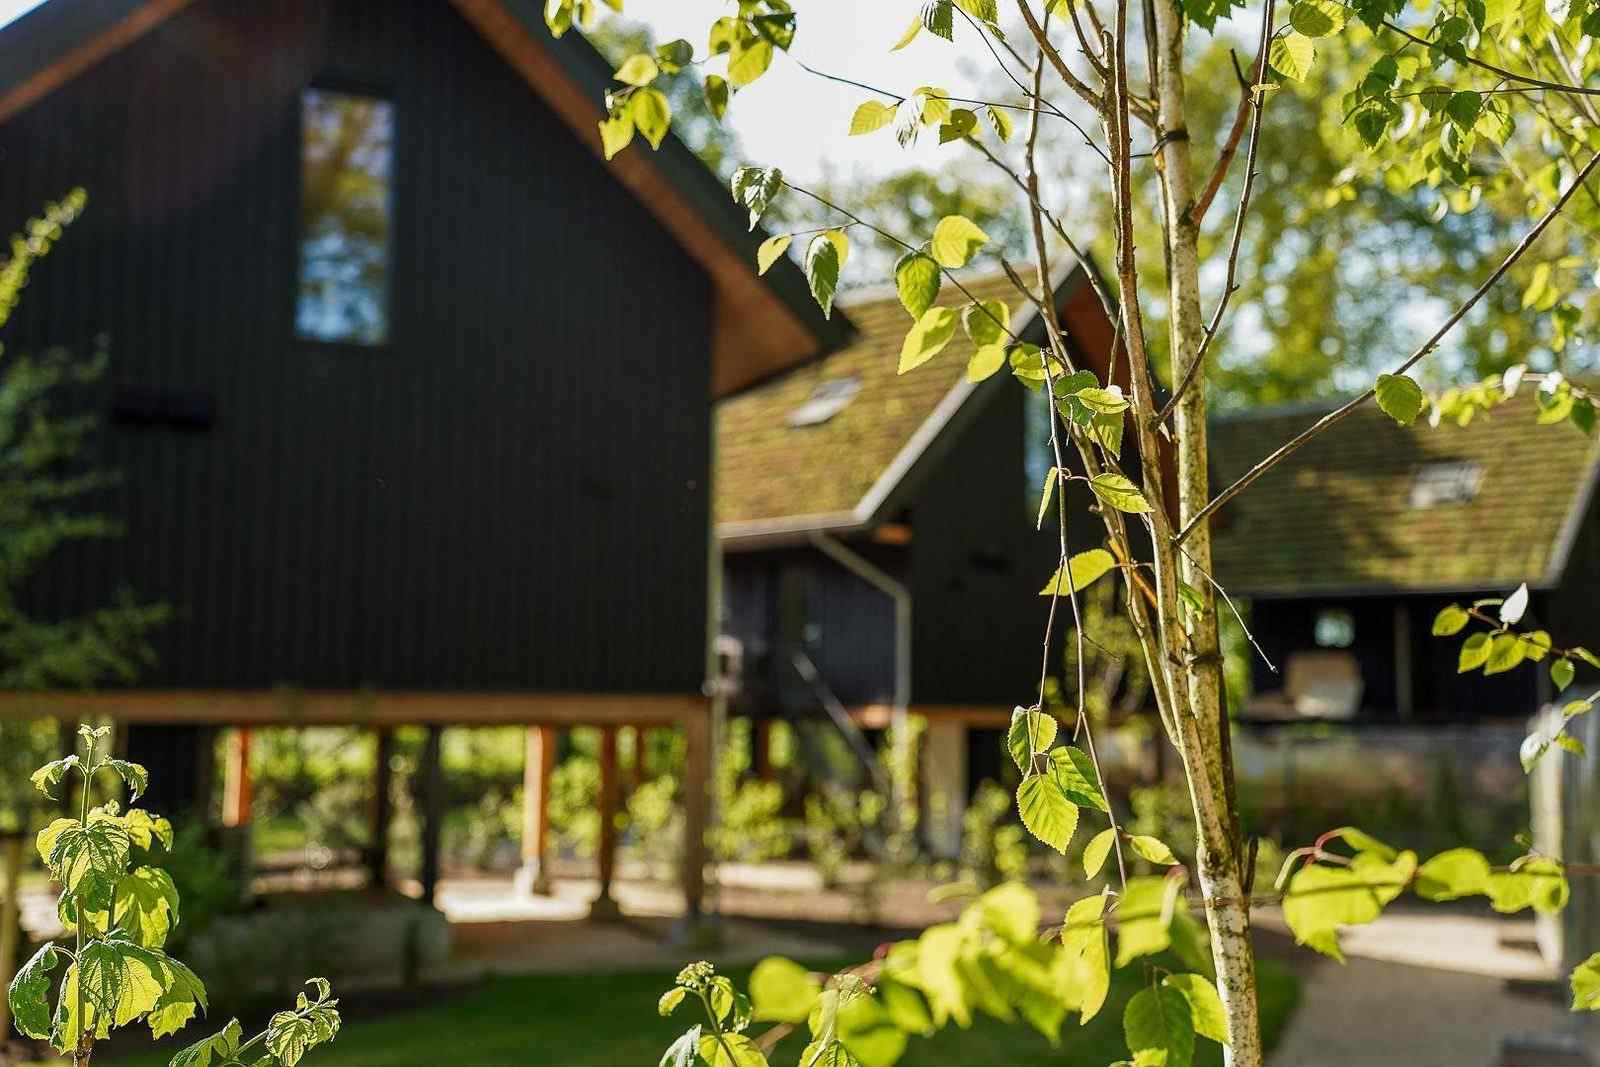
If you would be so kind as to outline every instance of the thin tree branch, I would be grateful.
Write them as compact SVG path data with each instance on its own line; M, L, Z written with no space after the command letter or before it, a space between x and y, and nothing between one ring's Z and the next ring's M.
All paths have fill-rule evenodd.
M1222 185L1245 132L1249 127L1249 120L1257 94L1252 85L1246 82L1238 65L1237 56L1230 52L1241 86L1241 98L1231 127L1212 172L1190 212L1190 216L1196 227L1200 226L1211 204ZM1260 71L1259 58L1255 68Z
M1596 153L1580 171L1555 203L1526 234L1469 298L1460 305L1430 337L1391 373L1396 375L1403 374L1432 352L1444 337L1510 269L1526 252L1562 210L1574 194L1600 163L1600 153ZM1258 463L1200 510L1175 538L1180 544L1201 522L1306 443L1349 415L1377 393L1375 385L1322 418Z
M1473 56L1462 50L1450 55L1454 59L1490 72L1506 79L1546 90L1591 96L1600 95L1600 89L1551 81L1512 71ZM1381 25L1413 42L1432 48L1434 43L1419 36L1386 18Z

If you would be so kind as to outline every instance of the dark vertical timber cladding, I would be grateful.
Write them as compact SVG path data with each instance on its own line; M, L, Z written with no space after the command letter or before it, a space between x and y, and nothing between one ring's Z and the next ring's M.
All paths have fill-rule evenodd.
M913 510L914 677L913 698L918 705L1031 703L1037 694L1041 644L1049 601L1037 595L1054 569L1058 546L1054 531L1035 532L1026 501L1022 389L1008 388L994 392L918 493ZM1097 530L1098 521L1074 508L1074 549L1090 547L1075 540ZM1071 619L1058 617L1056 648ZM1059 657L1052 652L1052 669L1059 672Z
M76 550L39 593L51 608L78 610L125 586L174 606L178 618L157 639L159 665L140 684L189 687L297 686L696 692L702 680L706 565L710 285L701 271L448 3L329 0L201 1L0 128L0 221L13 226L74 184L90 190L89 210L37 272L5 339L9 351L111 338L110 385L207 390L217 415L209 431L108 426L99 457L125 477L103 506L129 524L125 542ZM298 232L299 93L313 82L369 89L395 101L391 343L370 349L301 343L293 334Z

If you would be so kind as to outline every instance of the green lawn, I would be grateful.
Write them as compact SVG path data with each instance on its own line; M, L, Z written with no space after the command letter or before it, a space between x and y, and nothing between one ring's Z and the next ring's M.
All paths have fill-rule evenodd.
M497 978L463 995L455 995L430 1008L350 1021L333 1045L308 1057L305 1067L490 1067L534 1063L551 1067L653 1067L669 1042L693 1020L658 1018L654 1008L657 995L671 985L672 972ZM1061 1046L1054 1049L1032 1028L982 1019L967 1030L951 1029L931 1039L914 1039L901 1063L905 1067L1004 1064L1008 1067L1068 1063L1090 1067L1109 1064L1126 1055L1121 1038L1121 1009L1140 981L1131 973L1119 977L1106 1008L1087 1028L1070 1019L1063 1028ZM1263 1013L1270 1047L1295 1007L1299 985L1280 965L1261 962ZM787 1067L796 1061L804 1040L794 1036L779 1047L773 1063ZM115 1060L117 1067L161 1067L167 1057L153 1052ZM1218 1047L1202 1038L1196 1064L1221 1064ZM166 1053L209 1032L197 1023L173 1042ZM849 961L814 961L822 972L847 965ZM732 973L741 986L749 974L746 970Z

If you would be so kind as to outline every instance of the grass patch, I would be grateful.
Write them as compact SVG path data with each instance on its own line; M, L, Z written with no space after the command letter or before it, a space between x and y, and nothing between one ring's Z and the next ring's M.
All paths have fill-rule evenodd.
M654 1005L659 994L671 985L675 971L494 978L463 995L454 995L425 1008L351 1020L333 1045L309 1056L305 1067L413 1067L442 1064L452 1067L487 1067L531 1063L559 1067L616 1067L628 1064L655 1064L670 1041L695 1020L681 1007L682 1018L658 1018ZM1036 1031L1022 1023L1009 1025L981 1016L967 1031L952 1027L929 1039L913 1038L902 1067L943 1067L950 1064L1003 1064L1013 1067L1064 1063L1108 1064L1126 1056L1121 1034L1122 1008L1143 981L1139 967L1115 976L1108 1006L1086 1027L1071 1016L1063 1027L1061 1044L1054 1048ZM1262 1013L1268 1048L1275 1044L1298 999L1298 981L1280 965L1264 959L1260 963ZM157 1050L115 1059L116 1067L164 1067L171 1053L217 1028L201 1021ZM797 1060L804 1039L796 1035L782 1043L773 1058L774 1067L787 1067ZM1195 1062L1202 1067L1221 1064L1220 1048L1201 1038ZM852 960L818 960L809 964L822 972L848 966ZM748 977L748 967L729 972L742 987Z

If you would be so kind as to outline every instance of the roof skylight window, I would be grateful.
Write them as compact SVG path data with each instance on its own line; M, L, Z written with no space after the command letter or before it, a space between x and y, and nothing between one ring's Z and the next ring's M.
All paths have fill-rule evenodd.
M858 377L848 377L819 383L806 400L789 415L788 424L792 427L803 427L819 425L829 421L847 407L860 391L861 383Z
M1482 480L1483 469L1481 464L1469 461L1447 461L1426 464L1418 470L1412 485L1409 501L1411 509L1423 509L1446 504L1467 503L1476 498Z

